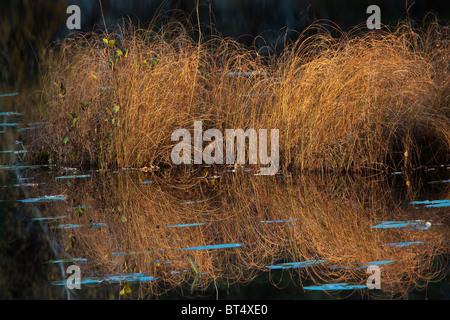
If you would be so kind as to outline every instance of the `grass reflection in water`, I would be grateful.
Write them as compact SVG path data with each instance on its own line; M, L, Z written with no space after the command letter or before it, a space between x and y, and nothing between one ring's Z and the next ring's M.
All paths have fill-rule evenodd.
M370 295L378 295L381 291L365 289L367 278L366 270L369 265L378 265L382 270L382 293L405 295L409 289L426 285L431 280L438 280L443 276L445 265L435 262L439 254L448 252L448 220L445 216L445 207L416 207L417 194L409 188L400 193L389 187L387 180L363 177L337 176L322 178L315 175L297 175L293 173L285 178L254 176L251 172L224 173L219 180L197 179L202 173L174 176L168 181L162 173L129 172L125 174L99 173L92 172L88 179L75 179L69 182L47 177L40 190L32 189L27 198L39 200L39 194L63 194L67 200L36 204L41 207L42 220L49 224L55 238L62 248L66 248L64 256L54 260L62 263L73 257L78 257L84 280L100 284L116 277L124 284L128 278L149 296L161 294L181 285L192 283L195 276L195 289L201 291L213 283L229 284L248 282L263 272L280 272L299 273L297 286L306 290L346 290L363 289ZM447 185L443 185L441 199L449 198L449 191ZM315 287L303 285L305 280L317 282ZM52 219L57 212L64 212L66 217ZM139 183L151 178L152 185Z

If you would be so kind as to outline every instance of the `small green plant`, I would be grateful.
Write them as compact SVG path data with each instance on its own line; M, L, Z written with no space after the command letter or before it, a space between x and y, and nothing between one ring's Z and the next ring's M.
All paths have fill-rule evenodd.
M120 291L120 295L122 295L129 294L133 292L130 286L131 285L126 284L128 285L125 285L123 289Z
M66 89L66 84L65 84L61 82L61 84L59 84L55 82L54 83L54 84L58 89L60 91L59 96L62 97L66 94L67 90Z
M69 234L68 239L69 237L69 241L65 249L65 251L67 251L74 246L75 246L76 242L76 236L72 235L74 234Z
M67 114L71 117L72 121L72 127L75 128L77 126L79 118L78 120L78 118L77 114L73 113L69 113Z
M76 212L75 210L74 215L77 215L81 216L83 214L85 210L80 206L78 206Z
M117 40L109 40L105 38L103 38L103 42L105 42L109 48L114 48L116 41Z
M191 295L194 291L195 287L198 282L199 276L199 272L191 256L189 254L188 256L189 260L192 267L194 271L195 275L195 277L191 286Z
M91 104L90 100L89 102L83 103L80 102L81 108L82 106L83 111L87 110L91 105Z
M118 48L117 53L120 58L127 58L129 51L130 50L119 49Z

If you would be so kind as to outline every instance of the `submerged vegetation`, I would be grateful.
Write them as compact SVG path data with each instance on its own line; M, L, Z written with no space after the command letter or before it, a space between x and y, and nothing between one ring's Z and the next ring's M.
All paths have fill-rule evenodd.
M171 165L170 152L175 143L171 141L171 132L180 128L193 129L194 120L202 120L207 128L226 129L280 129L280 162L283 168L295 166L305 170L357 171L390 167L401 168L448 162L450 145L449 66L449 28L433 22L417 29L405 22L394 28L365 33L357 29L334 36L324 25L316 24L300 34L297 41L284 44L283 51L272 56L261 56L256 49L244 47L232 39L213 37L193 39L187 29L176 23L157 30L141 29L129 26L107 34L92 33L77 35L64 41L44 81L43 100L40 110L41 121L48 123L39 131L28 133L27 140L28 160L33 163L56 163L111 168Z

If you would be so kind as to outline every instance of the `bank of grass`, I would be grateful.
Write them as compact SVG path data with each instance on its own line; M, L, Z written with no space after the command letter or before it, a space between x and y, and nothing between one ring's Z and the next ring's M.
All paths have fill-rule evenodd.
M283 167L294 166L306 170L356 171L389 167L404 168L426 164L445 163L449 158L450 134L449 27L430 23L415 30L408 24L400 24L395 28L369 32L358 29L332 37L323 25L317 24L298 36L299 41L285 44L284 51L274 57L261 56L256 49L243 47L234 40L216 37L204 41L192 38L186 29L176 24L155 31L126 27L115 33L103 34L90 33L66 39L44 82L45 103L41 108L41 120L49 122L40 131L28 136L29 159L33 162L55 162L73 165L90 165L101 168L121 167L172 166L170 155L175 142L170 141L172 132L182 127L193 131L194 120L203 120L203 129L280 129L280 161Z

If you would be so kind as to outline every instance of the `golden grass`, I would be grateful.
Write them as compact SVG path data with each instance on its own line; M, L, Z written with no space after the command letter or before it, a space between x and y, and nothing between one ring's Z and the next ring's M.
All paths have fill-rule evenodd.
M51 123L29 139L30 161L39 162L50 159L54 162L102 167L143 167L151 164L172 166L170 152L175 143L170 140L173 131L180 128L193 129L194 120L203 120L205 129L280 129L280 161L285 167L294 166L306 170L358 171L389 166L397 168L448 161L450 144L449 105L449 29L434 22L417 30L403 23L391 30L364 33L360 30L341 33L341 37L333 37L323 25L315 25L300 35L298 41L290 44L277 56L263 57L254 49L244 47L232 39L212 38L207 41L195 41L186 29L175 23L155 31L125 27L114 33L100 35L92 33L66 39L61 48L57 61L48 71L44 91L48 98L41 108L41 117ZM111 66L118 49L129 50L126 57L121 57ZM103 38L116 40L114 47L108 47ZM84 110L81 105L89 102L90 106Z

